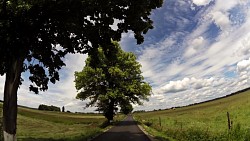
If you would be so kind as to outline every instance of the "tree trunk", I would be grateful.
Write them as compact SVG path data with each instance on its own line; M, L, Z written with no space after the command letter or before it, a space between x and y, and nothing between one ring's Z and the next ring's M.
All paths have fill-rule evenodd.
M3 129L4 141L16 141L17 139L16 140L17 113L17 91L19 86L21 74L22 73L23 61L25 59L17 58L19 57L14 57L10 59L8 68L7 68L5 84L4 93L3 115Z
M108 109L108 114L107 118L109 122L113 121L114 111L114 100L112 99L111 98Z

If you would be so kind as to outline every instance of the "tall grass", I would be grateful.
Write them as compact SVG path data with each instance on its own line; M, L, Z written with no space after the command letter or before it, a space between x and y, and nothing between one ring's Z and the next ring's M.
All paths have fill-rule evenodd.
M0 141L3 141L3 130L2 117L2 113L3 109L2 111L2 106L0 106Z
M192 106L174 109L168 110L157 111L153 112L139 113L134 114L137 120L154 129L162 133L166 136L170 137L178 141L250 141L250 107L250 91L246 91L246 92L225 98L210 102ZM230 118L233 122L232 127L229 131L228 127L227 112L231 113L230 114Z

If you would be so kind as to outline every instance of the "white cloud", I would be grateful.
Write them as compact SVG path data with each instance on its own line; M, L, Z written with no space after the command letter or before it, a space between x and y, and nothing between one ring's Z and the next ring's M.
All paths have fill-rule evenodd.
M188 46L189 46L185 53L184 54L185 58L186 56L187 58L192 56L198 52L204 47L205 43L205 41L203 37L201 36L198 37L191 41Z
M198 50L203 43L204 42L204 38L201 36L197 38L192 41L191 46L194 46L192 47L196 50Z
M208 4L213 0L193 0L193 3L198 6L203 6Z
M228 14L229 16L229 14L225 12L224 13L220 11L216 11L211 13L212 17L212 18L217 26L220 27L221 30L226 30L224 29L229 28L231 23L230 22Z
M207 78L203 79L202 78L198 79L194 77L190 78L185 78L181 80L173 81L171 81L167 84L161 87L160 87L158 91L154 91L159 95L159 94L174 93L175 93L187 90L194 90L194 91L205 88L210 87L218 87L225 83L227 81L223 78L216 78L216 79L212 77L211 78Z
M188 88L190 79L188 78L184 78L183 80L173 81L171 81L166 85L162 87L161 86L161 91L164 93L173 93L187 90Z
M237 71L240 73L246 71L248 71L250 66L250 58L247 60L243 60L237 63Z

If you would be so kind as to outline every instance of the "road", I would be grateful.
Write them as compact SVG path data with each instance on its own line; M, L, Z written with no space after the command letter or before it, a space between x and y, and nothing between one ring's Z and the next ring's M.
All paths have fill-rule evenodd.
M102 134L96 138L91 141L150 141L150 140L140 129L137 125L132 116L130 115L123 121L121 121L121 123L115 126L106 132Z

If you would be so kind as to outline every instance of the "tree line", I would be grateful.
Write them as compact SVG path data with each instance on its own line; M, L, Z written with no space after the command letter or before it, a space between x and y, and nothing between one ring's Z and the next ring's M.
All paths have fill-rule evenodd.
M38 110L52 111L56 111L60 112L60 110L61 112L60 107L54 106L53 105L49 106L44 104L40 104L42 105L39 105Z

